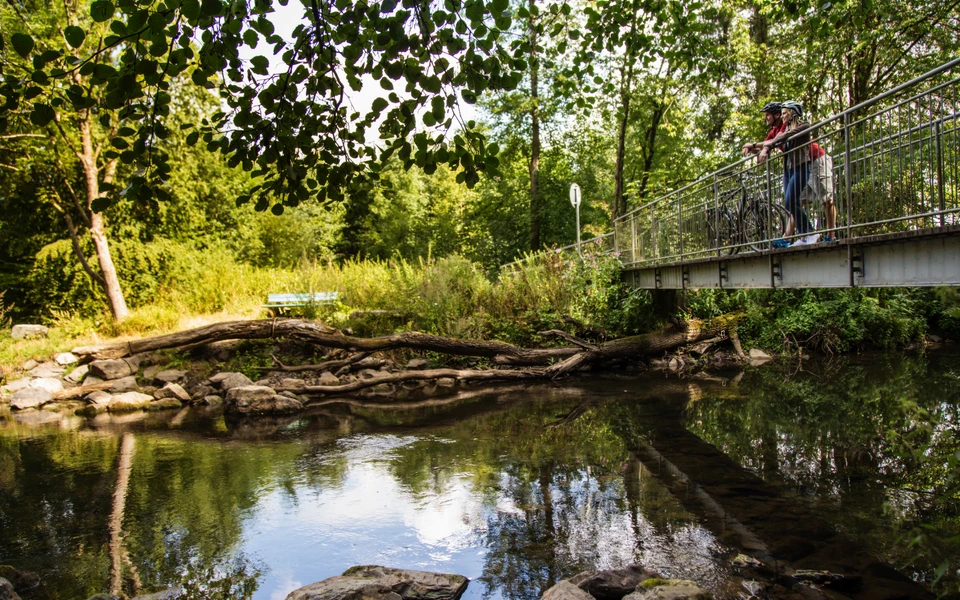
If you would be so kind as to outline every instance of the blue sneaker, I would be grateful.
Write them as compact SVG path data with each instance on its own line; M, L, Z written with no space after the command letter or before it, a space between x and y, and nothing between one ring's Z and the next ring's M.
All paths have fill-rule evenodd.
M838 241L838 239L834 237L828 236L823 236L822 240L821 241L825 243L833 243Z
M772 244L773 248L779 249L786 248L790 246L790 242L786 240L782 239L776 239L778 240L773 240Z

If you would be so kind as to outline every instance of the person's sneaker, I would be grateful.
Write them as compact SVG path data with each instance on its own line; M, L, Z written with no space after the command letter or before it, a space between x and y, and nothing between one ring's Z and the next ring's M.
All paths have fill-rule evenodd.
M779 249L790 247L790 243L786 240L782 239L772 240L772 247Z
M802 237L797 239L789 245L791 246L789 247L796 247L806 245L808 244L805 237Z
M817 233L818 234L813 234L809 235L804 238L805 244L814 244L820 242L821 235Z
M825 236L822 238L822 242L827 243L833 243L838 241L838 239L834 237L829 236Z

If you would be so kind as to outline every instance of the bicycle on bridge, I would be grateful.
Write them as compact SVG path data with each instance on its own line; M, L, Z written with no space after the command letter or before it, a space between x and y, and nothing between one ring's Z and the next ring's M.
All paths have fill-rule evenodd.
M779 238L784 234L789 218L789 213L782 205L771 201L765 189L766 185L764 178L760 175L740 172L737 176L738 185L717 195L717 205L706 209L707 238L710 249L715 249L722 255L732 255L744 249L761 251L769 248L769 240Z

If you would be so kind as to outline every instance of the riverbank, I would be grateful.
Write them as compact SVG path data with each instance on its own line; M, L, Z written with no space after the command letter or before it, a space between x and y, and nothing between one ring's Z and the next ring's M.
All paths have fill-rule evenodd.
M466 598L538 599L552 584L580 572L640 564L666 576L691 580L716 595L731 578L738 553L769 552L785 561L818 563L837 532L914 581L931 586L942 560L956 555L957 514L951 498L949 458L955 450L958 397L956 352L942 350L910 355L894 353L768 363L761 368L727 369L713 377L666 376L664 371L569 378L564 381L456 388L452 394L425 399L343 398L314 403L295 416L232 419L220 405L152 412L104 413L90 419L44 410L5 415L0 421L0 513L11 516L0 537L11 564L38 573L64 597L86 597L105 586L111 563L105 552L92 554L83 548L105 548L119 465L131 464L122 542L131 562L123 579L128 595L180 585L196 592L232 588L231 597L280 598L303 585L330 577L360 563L460 573L472 579ZM946 592L956 583L949 571L934 589ZM746 539L731 518L758 537ZM702 502L704 492L724 509ZM129 574L137 568L139 589Z

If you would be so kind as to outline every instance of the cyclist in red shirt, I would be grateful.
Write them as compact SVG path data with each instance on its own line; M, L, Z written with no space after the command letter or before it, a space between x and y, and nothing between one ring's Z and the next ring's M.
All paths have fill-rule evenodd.
M751 142L744 145L742 149L743 156L747 156L759 154L763 148L764 142L771 140L784 130L784 126L781 119L782 104L776 101L769 102L760 110L764 115L765 122L770 129L765 139L761 142Z

